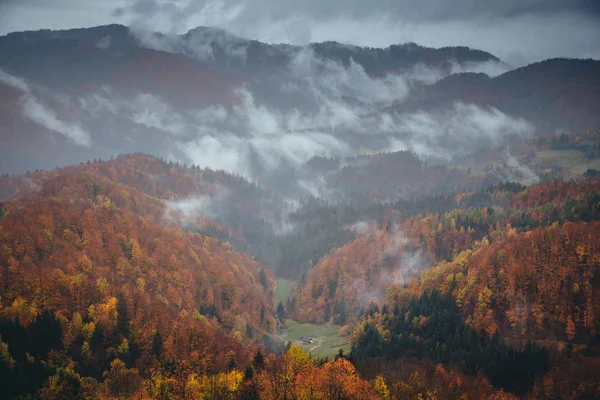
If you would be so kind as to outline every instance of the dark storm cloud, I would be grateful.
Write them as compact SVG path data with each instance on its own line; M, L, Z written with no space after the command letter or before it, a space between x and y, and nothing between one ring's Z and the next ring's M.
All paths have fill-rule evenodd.
M241 4L244 8L244 12L240 14L240 20L250 20L259 19L266 14L276 20L289 18L291 14L308 16L316 20L322 21L337 18L342 15L357 18L373 15L387 14L404 20L421 21L430 21L454 19L464 20L471 18L512 18L524 15L534 15L574 13L598 15L600 11L600 2L593 0L496 0L491 1L469 0L431 0L427 1L419 0L335 0L331 1L313 0L298 1L294 0L255 0L250 3L238 0L214 1L207 0L193 1L180 1L138 0L132 4L117 9L117 13L122 13L127 10L147 17L159 11L191 16L196 12L221 4L226 8L238 8Z
M490 51L511 64L517 65L552 57L600 58L600 6L598 0L497 0L491 1L469 0L377 0L334 0L330 1L314 0L208 0L187 2L177 1L141 0L118 9L117 13L127 18L133 25L170 32L181 32L199 25L220 26L240 36L271 42L303 43L328 40L378 47L410 41L429 46L465 45Z
M86 26L117 22L132 25L139 29L172 33L181 33L200 25L221 27L239 36L271 42L305 43L313 41L334 40L342 42L381 47L410 41L429 46L465 45L489 51L515 65L551 57L563 57L600 58L600 1L596 0L385 0L139 0L26 0L12 1L0 0L0 34L16 30Z

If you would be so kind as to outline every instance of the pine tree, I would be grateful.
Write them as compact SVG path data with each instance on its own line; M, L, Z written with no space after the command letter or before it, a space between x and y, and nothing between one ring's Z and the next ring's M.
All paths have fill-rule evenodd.
M229 371L235 370L237 366L237 362L235 358L235 354L234 352L230 352L228 355L228 360L227 367Z
M125 337L128 338L130 334L130 317L125 298L121 291L117 296L117 332L118 332Z
M251 380L254 378L255 370L252 364L250 364L246 366L244 374L244 379L247 380Z
M264 366L264 357L260 349L259 348L253 358L252 365L253 365L255 369L259 370L260 369Z
M264 288L266 289L268 284L267 276L265 271L264 268L261 268L259 275L259 281L263 287Z
M156 330L156 331L153 338L152 347L152 354L158 359L160 359L162 355L163 351L163 340L160 331Z
M285 310L283 305L281 301L278 303L277 310L277 314L281 321L282 320L283 320L285 316Z

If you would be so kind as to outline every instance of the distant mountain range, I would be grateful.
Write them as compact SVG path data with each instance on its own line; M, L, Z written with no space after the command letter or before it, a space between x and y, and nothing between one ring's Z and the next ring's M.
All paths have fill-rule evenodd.
M199 27L179 36L168 36L157 33L148 34L137 33L122 25L110 25L101 27L56 31L47 30L12 33L0 38L1 66L7 71L49 86L68 84L74 84L78 81L86 82L94 78L107 78L106 73L121 66L124 61L133 57L141 51L152 49L172 53L182 54L194 59L203 61L222 72L226 70L246 77L261 74L269 74L285 69L295 56L304 51L310 50L319 58L348 66L352 61L363 67L368 74L373 76L409 69L418 64L440 67L450 72L453 64L464 65L471 63L500 62L498 58L489 53L466 47L446 47L438 49L425 47L412 43L390 46L386 48L366 48L333 42L312 43L306 46L298 46L282 44L269 44L237 37L217 28ZM72 68L88 67L86 78L80 75L72 76ZM46 67L45 73L38 70L42 66ZM65 70L70 70L71 74L63 75Z
M270 44L239 38L217 28L200 27L178 36L136 32L120 24L82 29L12 33L0 38L0 172L15 172L38 168L48 168L96 158L107 158L115 154L140 151L179 160L198 161L189 155L190 146L205 148L204 137L214 142L227 135L228 143L219 142L216 148L221 149L239 138L256 138L258 133L273 134L283 130L296 136L309 129L327 129L327 151L308 155L357 156L358 147L381 148L380 140L373 144L365 133L373 134L380 128L361 123L365 116L387 113L397 115L418 112L436 113L460 102L485 108L492 107L511 117L521 117L535 125L538 133L559 130L578 130L600 126L600 62L593 60L549 60L507 72L511 68L489 52L463 47L429 48L410 43L381 48L365 48L333 42L316 43L305 46ZM254 175L264 173L264 166L252 168ZM311 144L311 149L325 146L320 142ZM232 172L246 171L245 166ZM260 148L251 151L262 154Z
M581 130L600 126L600 115L597 110L600 103L600 61L589 59L585 60L569 59L550 59L507 72L497 77L490 77L482 73L463 73L451 75L414 93L409 100L395 106L394 110L402 112L443 107L458 101L494 107L508 114L520 116L537 124L541 133L557 130Z

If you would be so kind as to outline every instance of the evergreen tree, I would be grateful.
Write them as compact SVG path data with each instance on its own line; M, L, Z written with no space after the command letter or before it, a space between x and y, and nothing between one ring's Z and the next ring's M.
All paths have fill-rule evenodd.
M30 337L30 354L31 354L38 359L44 359L51 349L59 351L63 349L63 333L61 324L59 322L50 311L45 309L36 319L32 325L28 328Z
M456 284L454 280L447 294L443 295L436 291L425 293L419 298L413 298L407 305L391 314L381 316L384 326L380 327L390 332L384 337L375 323L365 322L363 326L363 334L352 346L352 355L358 359L373 358L383 356L394 358L405 357L428 358L437 363L460 365L464 372L474 375L480 372L484 372L495 386L519 394L523 394L530 390L536 376L545 372L548 367L548 355L545 349L529 344L522 350L504 344L497 335L491 338L474 330L463 322L461 312L452 296L452 290Z
M260 349L259 348L253 358L252 365L253 365L255 369L260 370L264 365L264 357Z
M125 298L121 291L117 296L117 332L121 334L124 337L129 338L130 334L130 317Z
M282 320L283 320L285 316L285 310L283 305L281 301L278 303L277 310L277 314L281 321Z
M237 362L235 358L235 353L231 352L228 356L228 360L227 367L229 371L230 371L234 370L237 366Z
M265 268L261 268L259 275L259 281L263 287L264 288L266 289L268 284L267 274L266 273L264 269Z
M162 358L163 348L163 340L160 331L156 330L156 331L153 338L152 347L152 354L158 359Z
M254 378L255 370L252 364L250 364L246 366L244 374L244 379L247 380L251 380Z

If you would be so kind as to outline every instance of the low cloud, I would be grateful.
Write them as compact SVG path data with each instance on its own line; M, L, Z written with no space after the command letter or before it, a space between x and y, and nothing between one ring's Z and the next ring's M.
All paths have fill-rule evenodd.
M535 172L526 165L522 163L514 156L510 152L507 147L502 155L502 161L493 163L490 166L490 170L494 176L502 181L508 181L519 182L526 185L532 185L540 182L540 179Z
M12 87L16 88L25 93L30 93L31 89L29 85L26 81L21 78L8 74L4 71L0 69L0 82Z
M360 305L365 308L374 301L382 306L385 302L385 294L387 289L393 285L404 287L414 278L419 276L425 270L430 268L434 262L432 256L420 248L414 246L411 239L406 236L401 226L390 223L383 231L375 230L373 226L368 227L368 234L378 238L381 245L376 254L370 256L375 260L381 260L380 266L378 264L368 278L364 276L351 283L351 287L358 293Z
M143 140L144 129L162 132L170 139L164 143L165 156L202 167L220 170L243 176L251 181L279 175L284 171L289 171L296 187L306 195L322 198L334 198L325 176L304 171L304 164L314 157L337 158L341 169L345 164L344 158L356 156L364 142L370 148L381 151L410 150L421 156L449 159L461 156L482 147L501 144L507 136L529 137L535 128L525 120L511 117L493 108L483 108L472 104L458 103L448 108L431 112L400 113L396 111L380 112L381 107L402 100L409 90L410 84L418 79L425 80L438 73L428 70L414 69L408 73L411 77L397 75L372 79L357 64L351 64L348 68L330 63L317 63L303 60L293 70L303 80L289 83L288 90L300 92L289 95L292 100L302 97L309 98L313 106L308 109L281 109L260 101L248 86L235 89L238 102L233 108L214 106L188 111L176 111L164 100L154 95L139 93L126 96L108 88L79 100L81 107L97 122L120 117L138 126L137 140Z
M109 87L105 87L94 93L79 99L79 104L81 108L87 112L93 117L99 119L106 118L107 115L124 117L134 123L143 127L159 130L169 135L177 136L184 134L187 128L185 117L174 110L169 104L158 97L149 93L139 92L129 96L120 95L114 90Z
M208 196L199 196L185 199L165 201L167 208L164 218L168 222L176 221L180 224L185 224L192 223L198 220L198 218L214 218L215 214L210 210L214 200Z
M464 45L490 51L514 66L552 57L600 57L598 42L600 35L600 4L593 0L519 0L476 2L469 0L446 1L438 0L401 0L392 2L381 0L356 0L351 2L310 0L303 2L288 0L170 0L90 0L83 2L71 0L54 0L51 7L44 6L40 0L14 1L0 3L0 34L16 31L48 28L53 29L74 28L119 22L149 30L167 33L183 33L198 26L215 26L226 29L239 36L268 42L301 44L329 40L375 47L383 47L393 44L411 42L433 47Z
M345 227L345 229L355 232L360 235L363 235L369 233L374 233L376 228L373 222L361 221L359 221L351 225Z
M64 136L72 142L78 145L88 147L92 144L91 135L77 124L64 121L59 119L55 111L41 102L34 93L31 87L25 80L8 74L0 69L0 81L19 90L23 93L21 97L21 112L24 117L52 132L58 133Z
M80 146L89 147L92 143L91 137L86 131L76 124L68 123L60 120L54 111L44 105L34 96L28 95L23 102L23 115L27 118L39 125L53 132L59 133L66 137L72 142Z
M141 92L121 91L117 88L104 87L67 104L80 109L83 126L98 135L98 146L113 152L149 151L161 156L206 168L222 170L256 181L277 185L288 184L284 194L299 199L299 194L323 198L335 197L327 183L327 176L310 173L303 164L315 157L336 158L343 167L345 158L357 156L364 147L378 151L395 151L409 149L422 156L435 156L448 159L472 151L474 147L500 143L508 135L529 136L534 128L524 120L512 118L495 109L460 103L447 109L434 112L401 113L396 111L381 111L393 104L401 104L415 87L435 82L453 72L484 70L490 73L504 67L497 63L452 65L451 71L424 65L417 65L407 70L373 76L369 75L362 66L351 59L347 64L323 59L310 47L283 47L288 57L281 70L266 81L271 87L265 91L261 80L251 81L233 90L237 102L231 107L217 106L176 108L160 95ZM91 145L91 137L83 127L59 120L54 112L36 99L27 83L14 77L5 76L4 80L24 91L28 100L24 102L24 116L68 137L75 143L86 146ZM200 48L205 41L218 40L221 47L230 49L234 57L242 57L231 35L215 31L213 35L189 42ZM345 44L327 44L344 50ZM117 132L126 133L122 138Z
M524 119L511 117L492 107L484 108L472 104L456 103L452 108L436 112L419 112L394 116L394 126L397 133L390 141L390 149L395 151L404 150L411 150L420 155L433 155L447 159L457 156L461 156L480 148L497 145L510 136L529 137L535 132L535 127Z
M274 43L304 44L331 40L365 46L382 47L400 43L413 42L432 47L463 45L490 51L514 66L553 57L600 57L597 42L600 32L600 8L588 0L563 1L557 0L523 2L518 0L478 3L468 0L462 0L449 5L440 0L417 1L405 0L393 2L358 0L349 5L345 3L309 1L301 4L291 1L258 0L258 3L244 0L208 0L191 2L174 0L166 3L152 0L139 0L132 5L120 7L115 11L115 16L136 26L168 33L181 33L198 26L217 26L228 30L239 36Z
M506 155L507 165L511 170L516 177L524 183L527 184L535 184L540 182L540 178L527 166L520 163L518 159L511 154L507 148L505 155ZM514 175L512 179L515 179Z

